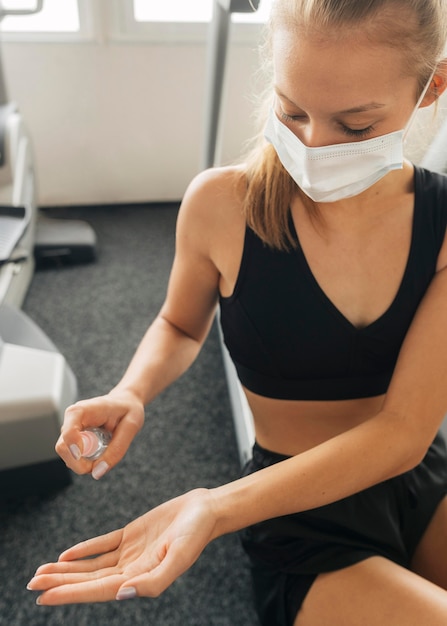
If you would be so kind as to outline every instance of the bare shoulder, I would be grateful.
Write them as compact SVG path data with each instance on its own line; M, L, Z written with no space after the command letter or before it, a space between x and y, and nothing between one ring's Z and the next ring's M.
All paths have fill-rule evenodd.
M246 180L244 168L240 166L232 166L207 169L198 174L189 185L184 196L180 212L186 219L199 219L205 223L217 226L222 225L221 220L226 220L230 221L238 216L242 216L242 207L246 184Z
M163 316L192 337L202 340L205 336L217 302L218 293L223 287L228 290L235 281L238 269L237 264L242 252L245 229L245 222L242 211L245 183L244 168L236 167L207 169L195 177L186 190L179 212L176 231L176 251L169 283L167 298L163 307Z
M177 225L177 249L180 253L188 251L198 255L212 263L220 275L234 274L234 269L227 268L232 258L238 259L242 253L245 230L245 219L243 211L244 196L246 188L246 177L244 168L240 166L231 166L208 169L198 174L188 186L181 205Z
M186 191L179 214L176 238L177 242L176 251L177 265L190 266L192 259L195 264L195 273L208 274L208 283L216 282L221 294L227 295L232 293L237 277L243 252L246 223L243 211L243 204L246 191L246 174L243 166L232 166L205 170L195 177Z
M218 191L222 193L237 193L238 187L245 184L246 177L244 165L233 165L222 167L214 167L202 171L193 179L188 187L187 193L190 191L194 192L211 193Z

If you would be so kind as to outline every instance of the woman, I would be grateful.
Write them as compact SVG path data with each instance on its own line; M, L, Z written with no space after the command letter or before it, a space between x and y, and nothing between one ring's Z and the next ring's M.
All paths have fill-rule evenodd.
M77 545L62 554L58 562L40 567L28 588L44 591L37 602L50 605L158 595L192 564L211 540L230 531L242 531L242 541L252 561L255 596L262 625L445 625L447 621L447 471L445 443L437 433L447 409L447 179L417 168L402 158L402 143L416 109L432 105L447 86L447 64L442 57L447 34L447 8L443 0L277 0L272 12L270 34L274 84L272 106L265 129L267 140L244 166L213 169L198 175L185 194L178 220L177 249L165 304L144 338L121 382L107 395L68 408L57 450L71 469L99 478L120 460L143 423L143 407L191 365L206 337L220 299L223 332L254 416L256 435L253 457L239 480L215 489L196 490L159 506L118 531ZM82 460L81 428L101 425L113 432L113 441L101 461Z

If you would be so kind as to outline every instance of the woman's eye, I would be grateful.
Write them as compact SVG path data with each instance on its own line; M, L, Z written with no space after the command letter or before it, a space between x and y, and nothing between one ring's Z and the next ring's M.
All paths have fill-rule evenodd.
M374 132L375 129L373 125L369 125L369 126L362 129L353 129L340 122L340 126L344 134L350 137L361 138L366 137ZM289 114L282 110L280 110L279 115L283 122L293 122L302 121L306 119L306 114L297 114L293 115Z
M283 111L281 111L280 114L282 120L289 122L294 121L301 120L306 116L302 115L290 115L286 113Z
M367 136L371 134L374 130L374 126L372 125L362 129L353 129L346 126L342 124L341 126L344 133L349 136L358 138Z

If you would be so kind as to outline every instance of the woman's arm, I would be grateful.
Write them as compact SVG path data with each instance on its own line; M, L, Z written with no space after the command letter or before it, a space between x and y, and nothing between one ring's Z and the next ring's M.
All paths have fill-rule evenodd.
M61 435L56 445L57 452L71 469L79 474L92 473L94 478L99 478L123 458L131 442L144 423L144 406L150 402L164 389L185 372L197 356L213 322L217 302L219 273L211 258L210 249L218 230L210 199L224 176L225 172L215 171L202 173L192 183L186 193L179 213L176 232L176 252L165 301L161 311L146 333L122 379L111 392L104 396L78 402L67 409ZM103 427L113 433L112 441L103 456L93 463L81 457L82 445L79 432L88 427Z
M378 414L360 425L306 452L235 482L215 489L214 494L218 509L217 533L222 534L269 518L318 507L330 503L409 470L421 461L434 438L447 411L447 267L436 274L418 310L402 347L395 370L381 410Z
M37 602L50 605L78 602L104 601L142 596L157 596L194 563L209 542L224 534L266 519L324 505L411 469L422 459L438 428L447 409L447 333L445 327L447 316L447 268L437 273L420 307L403 346L392 382L381 412L366 422L304 453L229 484L210 490L196 490L163 504L114 533L84 542L64 552L58 562L42 566L29 584L29 589L44 592Z

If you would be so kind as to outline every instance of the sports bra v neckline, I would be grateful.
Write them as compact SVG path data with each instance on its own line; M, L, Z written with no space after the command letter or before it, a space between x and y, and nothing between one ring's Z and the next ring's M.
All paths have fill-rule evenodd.
M368 325L359 328L353 325L335 306L321 289L310 271L297 240L295 250L280 250L268 246L250 226L246 227L244 249L236 284L230 297L220 297L220 322L224 339L242 385L254 393L265 397L288 400L339 400L374 397L386 393L403 343L416 313L436 272L437 259L445 238L447 223L447 177L415 166L412 231L406 267L402 258L402 276L393 299L386 310ZM292 223L290 233L295 230Z
M346 317L342 312L327 295L318 282L313 273L302 248L301 244L290 209L289 210L289 220L292 235L297 244L294 251L304 273L314 290L317 296L326 306L328 310L346 326L356 333L366 333L371 330L384 321L390 315L402 296L406 282L410 273L411 266L414 255L417 227L417 220L419 211L420 203L418 195L419 187L417 168L414 169L414 196L411 238L408 255L404 271L399 286L393 299L389 305L381 315L365 326L357 326Z

